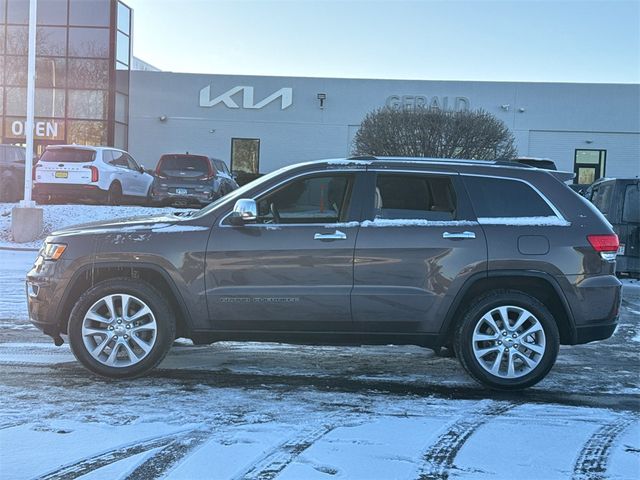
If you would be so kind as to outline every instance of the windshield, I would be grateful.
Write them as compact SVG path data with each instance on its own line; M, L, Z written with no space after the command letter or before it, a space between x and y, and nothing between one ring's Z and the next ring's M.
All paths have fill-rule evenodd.
M95 152L91 150L72 148L58 148L54 149L46 149L39 161L44 162L75 163L86 163L93 162L95 158Z

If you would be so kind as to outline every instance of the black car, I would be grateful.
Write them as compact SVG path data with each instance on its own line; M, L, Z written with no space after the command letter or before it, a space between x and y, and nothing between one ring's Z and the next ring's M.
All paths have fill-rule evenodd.
M25 148L14 145L0 145L0 201L5 202L15 202L22 199L23 195L25 164Z
M191 338L196 344L233 340L349 345L378 344L409 344L432 348L451 347L464 367L477 381L496 389L523 389L543 379L554 363L560 344L576 345L611 337L616 327L621 297L621 282L614 276L618 240L608 222L594 206L562 183L574 175L527 167L513 163L391 158L366 161L346 159L304 163L275 171L190 214L108 221L54 232L47 239L27 279L30 320L59 344L67 333L73 353L91 372L118 378L140 376L159 364L177 337Z
M595 182L586 190L585 195L604 215L612 225L619 238L620 244L617 259L617 272L635 277L640 277L640 179L620 179L604 178Z
M226 166L222 160L200 155L188 154L166 154L161 156L155 172L155 179L152 190L151 199L153 203L163 205L187 206L192 205L206 205L239 187Z
M515 162L525 165L527 165L538 168L542 169L553 170L557 170L557 168L554 161L550 159L545 158L523 157L519 157L515 159Z

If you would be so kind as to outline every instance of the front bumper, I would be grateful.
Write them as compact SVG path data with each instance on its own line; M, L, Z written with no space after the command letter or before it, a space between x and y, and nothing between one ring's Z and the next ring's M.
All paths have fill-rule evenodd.
M66 267L66 261L60 260L55 262L45 261L39 256L32 269L28 272L25 285L27 297L29 319L31 323L46 334L54 337L59 335L61 331L65 329L61 324L59 315L62 310L62 300L67 282L60 274Z

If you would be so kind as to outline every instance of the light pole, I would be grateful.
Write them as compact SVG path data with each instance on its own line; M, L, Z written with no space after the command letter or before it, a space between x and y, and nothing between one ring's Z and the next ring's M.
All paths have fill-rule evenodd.
M37 0L30 0L29 17L28 46L27 85L27 103L25 127L26 147L24 181L24 197L19 206L12 209L12 234L15 242L28 242L37 239L42 232L43 220L43 214L42 209L36 207L32 199L32 176L34 149L34 126L35 86L36 34L37 10Z

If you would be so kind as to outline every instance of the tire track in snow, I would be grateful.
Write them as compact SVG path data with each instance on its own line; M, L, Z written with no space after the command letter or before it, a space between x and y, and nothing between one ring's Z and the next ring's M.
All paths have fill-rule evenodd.
M478 411L462 417L452 424L444 434L440 435L423 456L424 465L418 479L423 480L445 480L449 478L449 470L453 467L455 458L462 447L477 430L482 425L518 406L520 403L505 403L492 401Z
M597 430L587 441L583 447L574 466L573 475L573 480L597 480L604 479L612 447L616 440L624 431L628 427L636 421L637 417L625 418L619 418L604 425Z
M127 480L146 480L152 478L158 478L164 475L169 470L178 463L192 451L210 438L212 433L204 430L196 430L175 439L155 454L136 467L131 473L127 475Z
M268 451L257 460L251 464L238 474L233 477L233 480L269 480L273 479L303 452L316 442L339 426L345 425L337 422L329 425L324 425L311 429L305 429L274 448Z
M138 454L157 448L164 447L184 437L188 437L192 432L192 430L186 431L175 432L171 434L153 438L141 442L139 441L116 448L100 454L85 458L52 471L36 478L38 480L60 480L75 479L102 467Z

